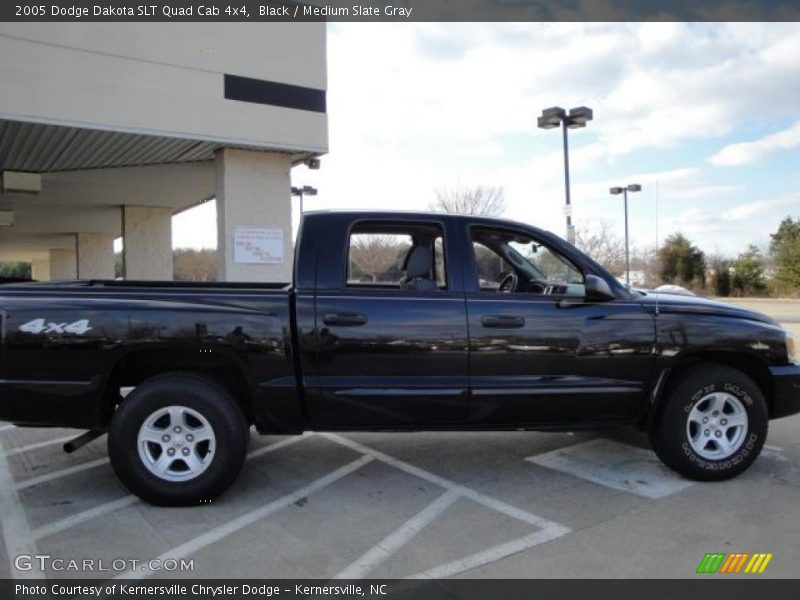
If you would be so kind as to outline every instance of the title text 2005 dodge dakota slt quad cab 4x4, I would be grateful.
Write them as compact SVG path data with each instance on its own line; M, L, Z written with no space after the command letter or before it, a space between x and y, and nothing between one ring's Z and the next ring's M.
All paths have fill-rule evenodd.
M793 340L773 320L761 314L698 298L629 291L593 260L550 233L518 223L476 217L407 213L306 213L297 243L293 285L91 282L1 286L0 418L20 425L72 427L107 433L112 467L130 491L157 505L193 504L218 496L232 483L244 461L251 423L262 434L297 434L309 430L558 430L630 424L647 431L657 454L671 469L696 480L721 480L740 474L757 458L767 435L768 419L800 412L800 367L795 366Z

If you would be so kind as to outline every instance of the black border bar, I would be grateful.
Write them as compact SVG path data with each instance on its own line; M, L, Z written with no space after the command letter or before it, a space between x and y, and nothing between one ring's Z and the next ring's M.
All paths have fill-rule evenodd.
M332 580L240 579L214 580L170 579L138 580L63 579L59 580L0 580L0 596L5 600L78 600L103 598L110 600L203 600L207 598L215 600L292 600L306 598L321 600L499 600L705 600L723 597L727 600L751 600L755 598L768 598L772 600L796 599L800 591L800 581L765 579L753 575L725 578L711 575L685 579L564 579L544 580L528 579L365 580L357 581Z
M800 2L796 0L306 0L302 2L289 0L107 0L3 0L0 4L0 21L53 22L100 21L133 22L296 22L319 21L364 22L601 22L671 21L704 22L800 21Z

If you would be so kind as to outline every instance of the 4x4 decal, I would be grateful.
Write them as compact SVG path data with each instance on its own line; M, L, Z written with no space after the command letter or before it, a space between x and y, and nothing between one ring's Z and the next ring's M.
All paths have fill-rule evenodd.
M30 321L20 326L19 330L27 333L36 334L63 334L84 335L93 328L89 326L89 320L84 319L69 323L64 322L60 323L47 321L45 318L39 318Z

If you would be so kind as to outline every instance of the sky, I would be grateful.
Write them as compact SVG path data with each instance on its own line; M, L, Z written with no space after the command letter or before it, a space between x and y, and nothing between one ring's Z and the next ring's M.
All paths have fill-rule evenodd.
M622 197L609 195L608 187L639 183L643 192L629 195L631 244L651 247L671 233L680 231L706 252L735 256L752 243L767 248L770 235L786 215L800 217L800 24L784 23L491 23L333 23L328 26L328 102L330 149L317 172L299 166L292 170L292 184L317 186L320 195L305 200L306 210L352 208L425 210L435 198L435 190L474 185L503 186L509 206L504 216L565 235L562 139L559 130L537 130L536 119L543 108L589 106L595 116L587 128L569 131L573 218L578 228L593 229L604 219L622 237L624 217ZM210 202L176 217L173 224L174 246L215 246L214 205Z

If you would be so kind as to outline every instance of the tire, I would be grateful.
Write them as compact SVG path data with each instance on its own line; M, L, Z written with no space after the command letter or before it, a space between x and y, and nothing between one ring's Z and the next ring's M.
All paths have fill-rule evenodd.
M163 506L185 506L206 503L218 497L232 484L243 465L249 440L249 429L242 413L227 390L212 380L189 373L175 373L156 376L139 385L122 403L113 415L108 434L108 450L111 464L117 476L130 491L148 503Z
M766 439L768 428L768 411L762 392L750 378L738 370L720 364L704 364L679 374L680 379L672 388L650 435L652 447L665 465L687 478L699 481L721 481L735 477L747 469L759 455Z

